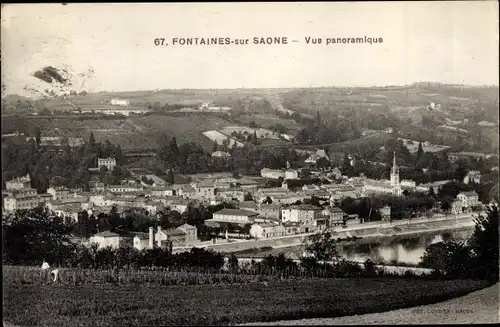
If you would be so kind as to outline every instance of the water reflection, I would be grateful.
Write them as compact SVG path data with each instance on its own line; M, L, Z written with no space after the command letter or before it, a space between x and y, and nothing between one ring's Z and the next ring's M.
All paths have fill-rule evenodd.
M341 255L349 260L362 261L369 259L375 262L398 262L412 264L418 264L427 247L431 244L444 241L453 240L465 240L472 235L472 230L465 230L461 231L447 232L429 234L422 236L417 236L401 238L394 238L381 241L362 244L344 245L338 249Z

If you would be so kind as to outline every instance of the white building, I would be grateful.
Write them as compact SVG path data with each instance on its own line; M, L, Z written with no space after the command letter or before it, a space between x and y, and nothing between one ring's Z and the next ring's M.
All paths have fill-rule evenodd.
M316 219L321 213L321 208L311 205L296 205L280 210L282 211L281 218L282 222L297 222L303 224L314 224Z
M58 200L63 202L68 201L75 198L75 193L70 192L70 190L64 187L50 187L47 191L48 194L52 195L52 200Z
M251 227L249 232L250 236L256 239L262 239L275 237L286 236L286 231L285 227L279 224L269 223L254 223Z
M462 202L463 207L469 208L475 206L479 205L478 194L474 191L470 191L468 192L462 192L457 195L457 200Z
M15 178L9 181L6 181L6 189L9 190L18 190L27 189L31 188L31 180L29 174L26 175L26 176Z
M139 234L141 235L136 235L133 239L133 247L139 250L148 249L149 247L149 235L147 234Z
M128 106L130 105L130 101L129 100L119 99L113 98L115 99L111 99L110 103L111 105L124 106Z
M133 242L133 247L139 250L147 249L151 249L155 247L155 236L154 229L153 227L149 227L149 234L141 233L134 237Z
M188 244L194 244L198 242L197 232L197 228L194 226L188 224L184 224L176 228L182 231L186 234L185 239L185 243Z
M216 151L211 154L212 157L225 158L229 158L232 156L228 153L223 151Z
M101 249L109 246L115 249L116 249L123 245L124 238L118 234L109 231L105 231L94 235L90 238L90 243L97 243L100 250Z
M48 194L37 194L37 190L30 188L25 189L8 191L3 194L7 194L3 199L3 211L8 212L13 212L17 210L27 210L35 208L40 204L44 203L52 198L52 196Z
M466 184L472 183L479 184L481 179L481 173L478 171L469 171L465 177L464 176L463 182Z
M110 171L112 171L116 165L116 161L115 158L98 158L98 169L102 169L100 168L104 166Z
M317 160L321 158L327 158L325 159L329 160L329 158L324 149L318 149L316 152L316 153L310 155L305 161L306 163L310 163L315 164Z
M293 169L287 169L285 172L285 179L297 179L299 178L299 174L297 170Z
M230 209L226 208L213 213L213 221L220 222L239 223L241 224L252 223L255 218L259 215L257 212L238 209Z
M283 170L279 169L280 170L276 169L263 168L261 171L261 176L265 178L275 179L284 178L285 178L285 173Z

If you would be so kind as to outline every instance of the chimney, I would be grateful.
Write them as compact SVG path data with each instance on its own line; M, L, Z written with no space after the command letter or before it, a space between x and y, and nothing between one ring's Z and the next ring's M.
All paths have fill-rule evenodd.
M149 227L149 248L152 249L154 248L154 229L153 227Z

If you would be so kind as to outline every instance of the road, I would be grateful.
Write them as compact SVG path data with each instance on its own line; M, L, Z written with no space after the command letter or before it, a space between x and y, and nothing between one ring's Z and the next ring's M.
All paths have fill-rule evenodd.
M285 325L369 325L413 324L466 324L499 323L499 283L487 288L471 293L465 296L434 304L390 311L379 313L332 318L321 318L283 321L271 322L242 324L247 326L256 325L264 325L268 326Z

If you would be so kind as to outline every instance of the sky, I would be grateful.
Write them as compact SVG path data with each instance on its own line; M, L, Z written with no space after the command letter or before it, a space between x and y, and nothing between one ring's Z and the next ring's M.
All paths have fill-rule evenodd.
M32 74L44 66L69 67L76 73L94 71L93 77L76 85L90 92L196 88L284 88L295 87L401 85L424 81L458 84L483 85L499 85L499 60L498 1L414 2L275 3L259 3L95 4L10 4L2 6L1 34L2 80L9 93L23 94L25 85L44 86ZM235 39L251 39L248 45L173 46L172 39L184 37L229 37ZM366 37L383 38L382 44L325 44L329 37ZM290 44L272 45L251 44L253 37L287 37ZM322 38L322 44L306 44L305 37ZM169 46L154 46L154 38L165 38Z

